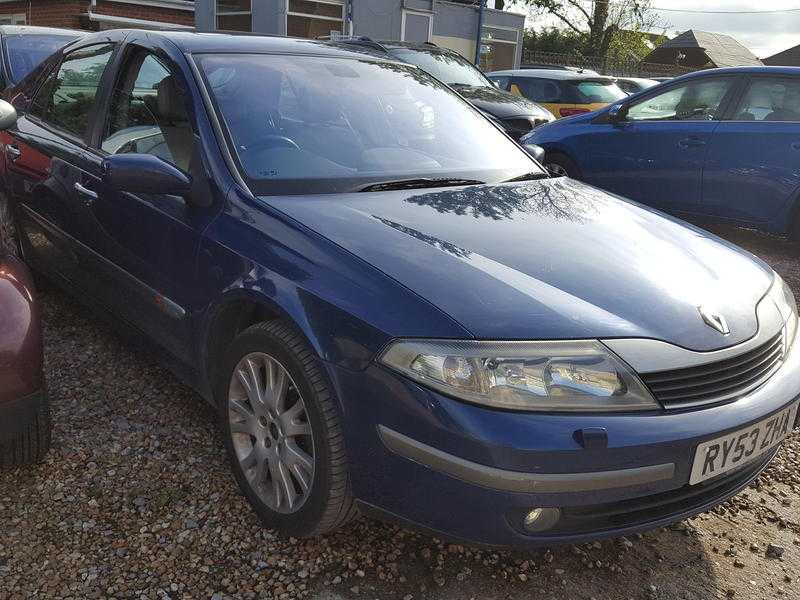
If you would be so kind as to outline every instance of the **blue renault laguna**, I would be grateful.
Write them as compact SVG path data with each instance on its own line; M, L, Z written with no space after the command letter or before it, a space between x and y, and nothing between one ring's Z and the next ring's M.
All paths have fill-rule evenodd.
M569 179L553 179L504 133L452 91L415 67L319 41L210 34L115 31L92 34L54 55L1 106L4 200L20 252L35 269L152 342L164 364L216 407L234 477L264 524L288 535L318 535L343 525L360 510L468 542L522 547L611 536L656 527L708 509L743 488L765 468L795 424L800 384L800 352L794 348L798 312L790 289L765 263L707 233Z

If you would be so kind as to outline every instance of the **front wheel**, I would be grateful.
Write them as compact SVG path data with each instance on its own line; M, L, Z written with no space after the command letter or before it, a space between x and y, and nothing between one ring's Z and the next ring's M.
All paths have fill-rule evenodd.
M576 163L566 155L555 152L553 153L547 153L545 158L544 165L551 175L558 177L564 176L576 179L580 179L580 171Z
M264 525L285 534L299 537L319 535L340 527L356 514L351 492L339 411L317 357L297 331L281 320L253 325L238 336L228 349L223 379L218 394L220 423L233 472L240 487Z

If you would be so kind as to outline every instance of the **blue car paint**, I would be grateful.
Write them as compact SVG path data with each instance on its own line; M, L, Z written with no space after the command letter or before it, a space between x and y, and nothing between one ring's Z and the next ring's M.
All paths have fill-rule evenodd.
M755 304L771 284L771 271L762 262L708 233L569 180L442 189L322 196L252 197L228 168L185 53L207 51L344 52L316 42L246 37L113 31L92 35L87 41L135 42L162 54L180 68L195 109L194 117L208 179L209 207L191 207L167 196L118 194L110 205L80 202L70 186L80 177L97 177L98 155L23 116L11 134L23 148L22 163L9 168L4 179L16 201L26 258L81 298L137 328L162 348L163 362L213 403L215 355L211 346L221 314L247 301L296 324L319 356L340 405L354 493L362 504L412 524L466 540L490 544L529 546L605 536L653 527L700 510L737 490L637 523L555 536L523 536L510 515L531 506L572 506L623 501L684 489L695 444L753 422L787 405L800 395L800 380L791 376L800 353L762 388L733 404L690 411L608 415L529 414L477 407L443 396L382 367L374 358L392 339L401 337L515 339L654 336L694 349L715 348L745 339L755 333ZM449 453L489 466L541 474L604 470L674 462L678 470L670 481L589 494L547 494L503 493L464 483L391 453L379 439L377 427L382 424ZM735 332L724 342L698 319L691 282L731 291L722 306ZM608 432L608 449L586 450L576 441L575 431L600 426ZM31 152L51 159L49 172L24 162ZM24 93L14 99L21 113L26 109ZM39 248L30 243L38 234L47 242ZM97 126L86 143L97 142Z
M674 213L716 218L757 227L772 232L788 234L795 224L797 203L800 196L800 170L797 166L800 155L800 123L771 121L735 121L733 112L749 81L762 76L800 77L800 69L789 67L741 67L701 71L678 78L639 93L604 109L541 126L523 138L520 142L541 145L546 151L564 153L578 165L582 180L634 200ZM684 81L728 77L735 79L723 116L716 121L632 122L610 123L607 117L610 110L662 92Z

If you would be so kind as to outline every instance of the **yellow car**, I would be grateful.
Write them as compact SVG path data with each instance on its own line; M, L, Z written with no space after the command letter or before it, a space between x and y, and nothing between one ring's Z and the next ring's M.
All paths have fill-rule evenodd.
M557 118L565 117L597 110L611 103L626 97L626 93L617 85L615 78L569 69L518 69L487 73L487 77L502 89L512 92L533 101L547 109Z

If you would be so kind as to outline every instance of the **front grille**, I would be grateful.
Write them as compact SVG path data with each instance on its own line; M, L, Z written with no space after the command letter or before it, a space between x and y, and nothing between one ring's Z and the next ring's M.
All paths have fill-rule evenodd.
M735 357L695 367L642 374L641 377L656 399L667 408L679 408L727 401L740 397L764 382L779 368L783 357L783 332L780 332L763 344Z

